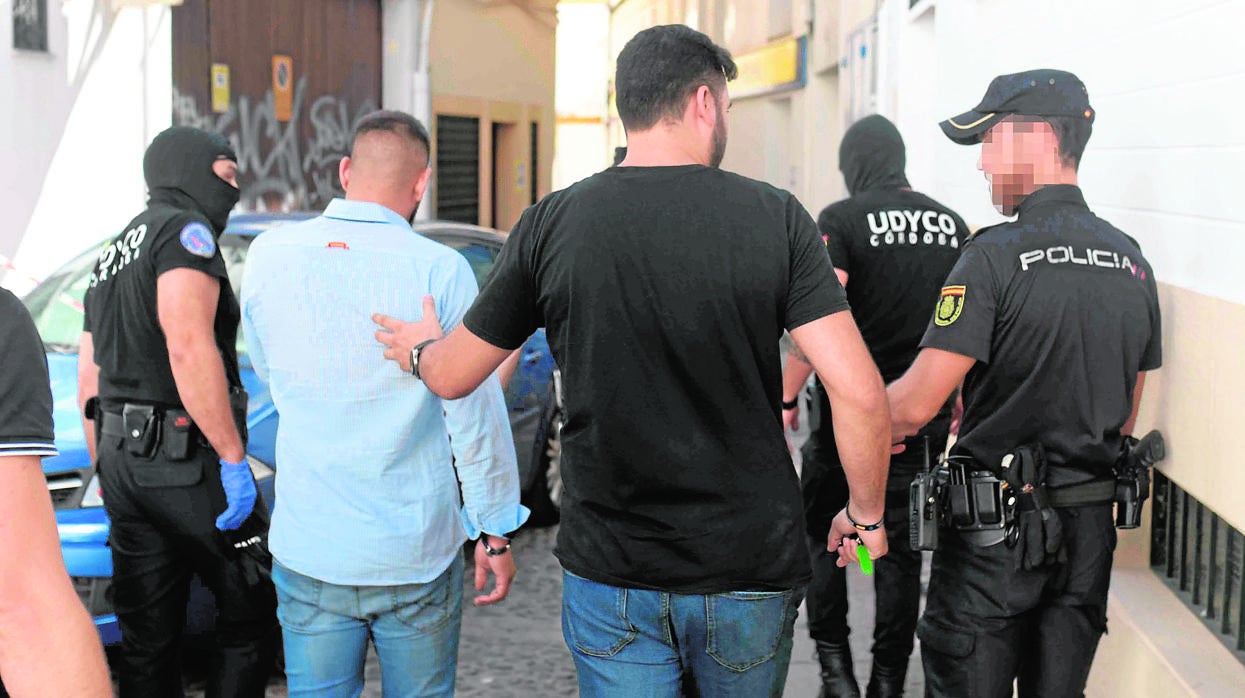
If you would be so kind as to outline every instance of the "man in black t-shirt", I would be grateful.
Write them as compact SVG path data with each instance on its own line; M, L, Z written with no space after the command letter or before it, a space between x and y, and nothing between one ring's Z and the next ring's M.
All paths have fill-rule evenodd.
M46 357L42 343L27 309L8 290L0 289L0 504L0 680L0 696L6 696L4 683L17 695L81 696L85 698L105 698L113 695L98 634L70 582L58 543L56 523L40 458L56 456L52 415L53 407Z
M119 677L122 696L181 696L181 670L178 657L191 575L196 573L215 596L220 654L211 683L220 696L263 696L275 648L275 598L265 544L269 513L259 497L245 454L245 392L241 389L236 344L240 312L217 240L238 197L236 156L225 138L188 127L173 127L156 136L144 156L144 173L150 192L149 207L102 251L84 300L85 318L79 357L79 390L89 447L96 451L104 504L111 523L112 593L122 637Z
M1082 81L1066 71L1038 70L995 78L978 108L940 124L957 144L982 143L980 165L990 183L993 202L1004 215L1018 215L1016 221L983 229L969 242L947 280L913 367L889 388L895 440L913 433L933 416L962 379L964 415L950 466L973 478L975 492L1002 493L1004 506L1014 505L1003 530L973 530L963 523L942 527L924 616L918 626L929 694L937 696L1008 696L1017 677L1021 695L1070 696L1083 694L1097 644L1106 626L1107 595L1116 536L1112 514L1115 486L1113 467L1134 424L1145 373L1161 366L1160 317L1154 273L1134 240L1091 213L1077 184L1077 168L1095 116Z
M790 193L717 169L726 145L727 81L737 73L728 53L688 27L664 26L641 31L617 58L618 106L629 138L626 159L618 166L547 197L524 213L504 247L490 278L460 327L442 340L431 304L421 322L408 324L380 316L388 357L415 371L436 394L453 399L473 389L534 330L544 325L565 383L567 421L562 431L563 504L557 554L564 568L563 623L584 696L634 695L637 685L656 695L677 695L681 687L703 696L780 696L787 673L795 614L809 576L798 485L780 423L781 373L779 338L787 328L823 377L835 408L836 426L850 437L840 451L853 499L832 525L840 538L855 531L876 557L887 551L882 519L887 450L880 382L810 216ZM858 559L851 541L839 551L848 561Z
M887 118L873 114L853 124L843 135L838 163L851 197L826 207L817 220L837 276L844 286L860 331L885 381L896 380L912 362L943 283L968 235L963 219L946 207L909 187L905 172L906 154L901 134ZM817 646L824 696L859 696L849 644L847 575L824 546L831 519L848 497L824 388L818 382L813 392L815 404L810 419L811 435L802 448L801 480L814 576L808 590L809 631ZM891 552L877 564L873 665L867 693L877 697L902 695L919 611L921 554L908 545L908 489L914 475L929 468L924 455L942 453L951 421L948 408L914 437L906 440L904 453L892 456L887 488L886 520ZM784 424L797 429L798 395L813 370L797 349L789 354L784 375Z

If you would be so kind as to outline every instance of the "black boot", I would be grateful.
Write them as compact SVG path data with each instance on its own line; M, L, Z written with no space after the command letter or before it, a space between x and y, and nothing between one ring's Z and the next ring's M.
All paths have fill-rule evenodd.
M850 645L845 641L841 643L821 641L815 641L821 671L822 689L818 698L860 698L860 689L855 677Z
M906 662L897 668L889 668L879 663L875 658L866 694L867 698L898 698L904 695L907 667Z

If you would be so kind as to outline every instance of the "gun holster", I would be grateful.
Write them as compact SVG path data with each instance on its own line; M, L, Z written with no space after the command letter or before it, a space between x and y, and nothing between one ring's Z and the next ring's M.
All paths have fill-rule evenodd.
M1144 509L1145 500L1149 497L1151 480L1150 469L1156 463L1165 458L1165 443L1161 433L1154 429L1139 440L1131 436L1125 437L1121 453L1115 467L1116 481L1115 498L1117 506L1116 515L1116 527L1122 529L1134 529L1140 526Z

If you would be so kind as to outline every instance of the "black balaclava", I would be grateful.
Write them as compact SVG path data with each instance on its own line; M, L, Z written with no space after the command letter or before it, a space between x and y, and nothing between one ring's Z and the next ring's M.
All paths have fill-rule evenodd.
M839 168L843 175L849 194L854 196L873 189L891 189L906 188L910 186L905 176L906 152L902 137L894 125L885 117L878 115L870 115L859 120L847 130L842 139L839 152Z
M240 191L214 173L213 164L219 159L238 160L227 138L191 127L174 126L157 135L146 151L143 164L144 174L152 203L163 203L195 210L207 216L217 234L224 230L229 214L240 198Z

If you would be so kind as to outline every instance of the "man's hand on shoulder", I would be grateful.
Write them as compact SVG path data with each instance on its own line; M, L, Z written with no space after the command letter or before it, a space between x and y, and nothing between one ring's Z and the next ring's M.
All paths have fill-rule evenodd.
M423 300L423 316L418 322L408 322L377 313L372 316L373 321L384 329L375 331L375 338L386 347L384 354L385 358L394 361L400 365L404 372L411 373L411 353L415 346L426 340L442 339L443 331L436 313L435 301L431 295L426 295Z
M478 592L484 590L490 571L497 582L491 593L476 596L473 603L477 606L485 606L501 602L507 597L513 580L518 572L512 554L509 550L499 555L489 555L483 543L484 538L488 538L488 545L495 550L505 549L510 542L502 538L486 535L476 544L474 557L475 561L475 588Z

